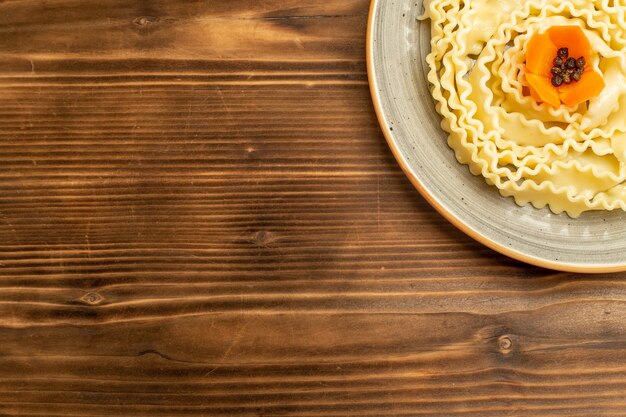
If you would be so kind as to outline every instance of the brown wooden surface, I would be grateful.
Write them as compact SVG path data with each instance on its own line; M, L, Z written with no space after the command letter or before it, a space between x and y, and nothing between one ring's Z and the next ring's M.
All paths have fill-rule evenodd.
M364 54L368 0L275 0L147 1L4 0L0 8L0 416L220 416L609 416L626 414L626 275L578 276L529 267L484 248L449 225L413 189L395 163L377 125L368 90Z

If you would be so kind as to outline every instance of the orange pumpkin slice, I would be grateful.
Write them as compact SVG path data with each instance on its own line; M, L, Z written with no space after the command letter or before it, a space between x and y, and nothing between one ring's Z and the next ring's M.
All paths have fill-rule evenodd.
M580 26L552 26L544 34L535 34L530 40L526 49L526 68L525 75L531 96L538 102L546 102L556 108L563 103L569 106L575 106L600 94L605 85L601 75L593 70L589 64L591 60L591 45ZM553 62L560 48L568 48L569 56L575 58L584 57L587 63L579 81L557 87L551 84Z
M549 78L526 72L525 76L531 92L531 96L540 98L536 101L542 101L548 103L556 108L560 106L561 102L558 91L551 83Z
M552 42L548 33L534 35L527 45L526 58L526 71L533 74L547 77L551 77L551 69L553 65L553 62L557 54L558 49Z
M537 93L534 88L529 86L528 89L530 96L537 102L542 102L542 100Z
M585 71L578 82L572 83L568 85L562 85L559 89L558 95L562 102L569 106L575 106L596 96L604 89L605 85L601 75L594 71Z
M563 48L568 48L569 56L576 58L583 56L587 62L590 62L590 58L591 46L589 41L583 31L579 26L552 26L546 33L548 34L552 44L558 49Z

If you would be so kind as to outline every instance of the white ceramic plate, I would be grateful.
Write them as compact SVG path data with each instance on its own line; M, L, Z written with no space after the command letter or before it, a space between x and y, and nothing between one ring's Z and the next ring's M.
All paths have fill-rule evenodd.
M555 215L546 208L536 209L529 205L518 207L511 198L501 197L496 188L486 184L482 177L474 177L466 166L458 163L446 142L447 135L440 127L440 116L436 113L426 77L429 68L424 59L430 49L430 21L420 22L416 19L422 10L421 0L372 0L368 27L367 58L371 92L380 124L391 149L404 172L424 197L449 221L472 237L495 250L527 263L559 270L577 272L609 272L626 270L626 213L621 211L584 213L579 219L573 219L564 214Z

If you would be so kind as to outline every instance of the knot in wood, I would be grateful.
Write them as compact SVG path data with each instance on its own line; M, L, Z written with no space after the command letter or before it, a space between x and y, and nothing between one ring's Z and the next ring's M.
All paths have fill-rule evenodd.
M272 243L276 241L277 237L272 232L268 231L259 231L254 234L253 240L256 245L260 247L268 247L272 245Z
M102 302L103 298L103 297L98 294L94 292L90 292L86 294L80 299L85 303L91 305L96 305Z
M255 147L250 145L245 147L244 150L243 154L243 158L251 160L258 159L258 155L257 150Z
M153 24L158 22L159 18L152 16L142 16L135 18L133 21L134 24L138 26L145 26Z
M506 335L502 335L498 340L498 345L500 350L504 352L507 352L511 350L513 346L513 343L510 337Z

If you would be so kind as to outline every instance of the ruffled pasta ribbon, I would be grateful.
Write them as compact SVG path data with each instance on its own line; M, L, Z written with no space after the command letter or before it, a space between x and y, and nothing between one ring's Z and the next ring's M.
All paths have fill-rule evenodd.
M538 208L547 206L555 213L565 212L574 218L589 210L626 210L626 55L626 5L619 1L545 0L476 0L461 2L454 0L432 0L426 2L424 18L431 18L431 52L427 58L430 69L428 76L439 113L443 116L442 126L449 134L448 144L454 151L459 162L468 165L473 174L483 176L488 183L497 187L502 195L513 197L518 205L531 204ZM606 86L601 94L575 106L562 105L557 107L539 102L529 94L525 71L526 48L533 35L544 33L552 26L579 26L592 47L588 62L590 69L602 75Z

